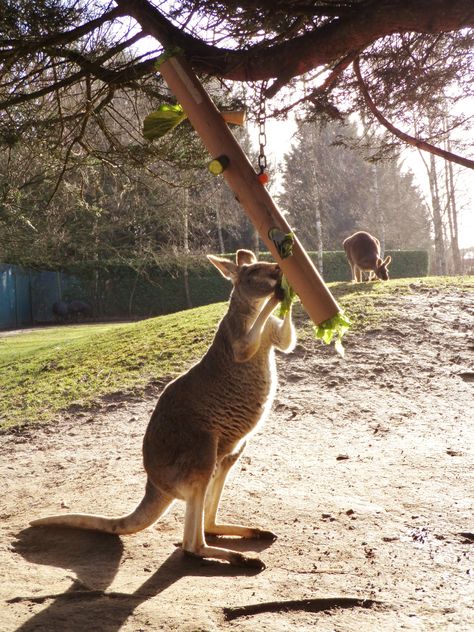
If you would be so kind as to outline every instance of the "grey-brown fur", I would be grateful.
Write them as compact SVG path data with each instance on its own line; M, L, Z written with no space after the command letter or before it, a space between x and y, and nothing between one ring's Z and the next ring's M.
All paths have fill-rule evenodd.
M391 256L387 256L383 261L381 258L380 243L378 239L364 231L359 231L344 240L343 244L351 269L353 282L361 282L363 279L363 271L369 272L369 280L376 278L383 280L389 280L388 266L391 261Z
M259 528L215 523L218 505L227 474L245 448L245 441L265 415L271 405L276 385L274 347L289 353L294 347L295 335L290 311L283 321L271 315L279 301L280 269L276 264L257 262L251 251L239 250L236 256L236 263L221 258L209 256L210 260L234 285L228 311L220 323L212 344L201 360L188 371L167 385L158 401L145 434L143 446L144 466L148 476L145 495L138 507L128 516L113 518L84 514L59 515L32 521L35 526L56 525L98 530L118 534L132 533L153 524L177 498L187 502L182 549L193 555L223 559L235 564L265 568L260 560L221 548L207 546L204 534L274 538L273 533Z

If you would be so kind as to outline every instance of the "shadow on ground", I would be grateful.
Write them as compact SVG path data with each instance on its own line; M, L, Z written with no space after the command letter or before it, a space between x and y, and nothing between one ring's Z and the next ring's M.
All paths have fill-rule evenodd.
M99 621L101 632L117 632L126 620L141 603L157 596L183 577L192 576L210 577L214 576L233 577L241 575L250 576L259 572L254 569L236 567L220 562L189 557L177 548L153 575L132 594L107 591L119 569L124 546L119 536L62 528L33 529L29 527L18 534L14 550L29 562L72 570L75 575L73 582L65 593L34 595L23 595L10 599L9 603L23 602L38 603L51 602L45 609L33 616L18 628L15 632L31 632L39 630L57 631L67 629L71 632L82 632L96 628ZM249 550L260 551L270 545L268 541L245 541L227 538L213 538L214 542L231 549L242 551Z

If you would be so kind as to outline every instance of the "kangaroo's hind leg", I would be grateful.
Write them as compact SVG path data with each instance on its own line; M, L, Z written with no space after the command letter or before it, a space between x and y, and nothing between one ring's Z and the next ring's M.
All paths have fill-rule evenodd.
M350 262L351 271L352 277L351 282L353 283L357 282L357 267L354 263Z
M182 545L184 552L190 555L202 558L210 558L226 560L232 565L243 566L262 570L266 567L260 559L246 556L241 553L218 547L208 546L205 541L204 534L204 505L205 501L206 487L201 485L195 485L187 490L186 499L185 525Z
M205 503L204 528L206 535L231 536L238 536L250 539L264 539L275 540L276 536L273 532L256 527L251 527L235 524L217 524L216 519L220 499L225 483L227 475L242 453L245 447L245 443L243 443L240 449L236 452L228 455L222 459L218 466L213 478L210 483L207 492Z

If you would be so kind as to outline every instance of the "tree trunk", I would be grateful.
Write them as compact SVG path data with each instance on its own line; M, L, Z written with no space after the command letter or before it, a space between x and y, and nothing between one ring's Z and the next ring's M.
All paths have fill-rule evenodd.
M191 298L189 283L188 265L189 251L189 193L188 189L183 189L183 239L184 261L183 273L184 287L187 307L192 308L193 306Z
M138 282L140 275L140 265L137 270L135 272L135 277L133 285L129 296L128 311L128 315L130 319L132 318L132 314L133 302Z
M225 253L225 249L223 237L222 226L222 219L220 210L217 206L215 211L216 215L217 231L218 236L219 250L220 254L224 254Z
M436 170L435 157L432 153L429 157L430 161L428 172L433 218L435 257L435 273L438 275L446 275L446 255L444 238L443 233L443 225L438 183Z
M323 255L322 213L322 205L323 207L321 188L319 182L319 177L320 170L318 166L316 157L311 157L311 164L310 166L312 178L312 188L314 200L315 214L316 243L317 257L317 266L321 276L324 272ZM312 144L315 148L317 144L317 140L315 136L314 122L311 126L311 136Z
M458 213L456 201L456 197L454 183L454 177L453 164L446 160L446 181L447 203L448 214L450 234L450 242L453 265L453 270L454 274L458 275L462 274L462 260L459 248L458 233ZM449 137L447 143L448 150L452 149Z
M373 163L373 178L374 200L375 223L378 227L378 233L377 237L380 241L381 257L384 258L385 248L385 216L384 207L380 205L379 180L379 168L377 163Z
M252 248L258 260L260 252L259 239L259 235L257 230L252 226Z
M319 194L319 188L318 190L318 197L317 202L315 207L316 211L315 216L315 220L317 239L317 256L318 268L321 275L323 275L323 250L322 227L322 221L321 210L322 204L321 197Z

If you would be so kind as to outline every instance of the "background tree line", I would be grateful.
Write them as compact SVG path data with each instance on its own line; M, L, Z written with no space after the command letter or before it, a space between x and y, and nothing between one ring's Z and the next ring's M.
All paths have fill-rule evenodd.
M0 257L5 262L58 267L80 262L111 261L126 263L139 269L153 263L204 251L229 252L240 246L258 248L258 239L253 228L221 178L211 177L206 168L207 158L195 134L189 126L183 125L161 140L151 143L142 138L140 129L144 117L155 106L152 99L134 103L135 121L126 116L130 103L124 102L124 111L114 110L115 117L107 122L107 135L100 124L91 124L78 145L65 162L63 145L59 142L51 148L50 142L20 139L13 143L4 143L0 152L0 183L2 194L0 209ZM361 147L361 133L354 122L299 121L292 146L285 155L282 167L282 190L277 199L308 251L341 250L343 239L356 230L365 229L378 235L384 249L428 249L433 245L434 225L431 208L418 189L411 172L403 172L395 156L372 162L365 160ZM256 155L246 128L235 131L250 156ZM443 223L444 245L449 246L449 221ZM438 204L442 205L443 190L437 186ZM455 195L451 190L450 204L455 204ZM449 269L444 251L445 272Z
M283 177L284 192L280 195L281 205L288 211L292 224L301 236L307 248L313 250L341 250L343 239L357 230L368 230L379 236L385 249L405 249L428 248L430 243L428 210L410 172L402 173L396 159L369 163L357 151L346 146L348 141L357 142L358 136L355 124L320 123L302 121L298 125L293 148L285 155Z

